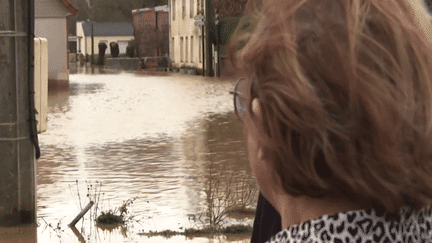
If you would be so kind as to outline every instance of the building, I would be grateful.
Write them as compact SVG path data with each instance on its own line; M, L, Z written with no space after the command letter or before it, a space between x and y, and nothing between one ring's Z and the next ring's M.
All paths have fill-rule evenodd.
M195 15L202 15L204 12L204 0L170 0L170 56L173 67L194 67L202 72L203 58L203 31L201 26L195 26Z
M152 57L168 55L169 49L169 10L167 5L153 8L148 8L133 10L132 14L134 25L137 44L138 54L141 57Z
M48 39L48 75L49 85L60 85L67 86L69 79L68 56L68 45L67 22L67 17L70 15L75 15L78 13L78 9L68 0L35 0L35 37L42 37Z
M234 1L228 0L212 0L212 6L214 9L218 9L218 14L221 19L225 18L238 17L242 16L244 11L247 0L238 0Z
M113 42L117 42L119 46L119 54L125 54L127 46L129 41L134 40L134 29L131 23L125 22L113 22L101 23L90 21L81 21L76 24L77 32L77 53L85 55L91 55L92 51L91 45L92 41L91 38L93 29L93 35L94 51L95 57L99 52L98 44L102 42L106 43L108 48L106 49L105 54L111 54L110 52L109 43Z
M169 0L170 8L170 55L173 67L193 67L197 68L199 74L204 70L204 61L206 57L205 53L211 53L211 58L212 62L210 73L215 73L218 61L222 57L226 63L226 55L218 53L218 44L226 45L227 41L220 43L220 36L217 35L221 33L232 33L236 25L228 24L220 25L231 30L227 30L215 27L214 18L215 8L217 10L222 23L225 19L229 19L229 22L233 22L237 23L245 8L246 0L233 1L231 0ZM205 16L207 7L211 8L209 12L212 13L212 16ZM206 46L206 28L209 34L208 39L209 47ZM202 26L208 17L209 26ZM207 48L211 48L209 52L206 52ZM222 51L226 51L223 45ZM206 5L210 2L210 6Z

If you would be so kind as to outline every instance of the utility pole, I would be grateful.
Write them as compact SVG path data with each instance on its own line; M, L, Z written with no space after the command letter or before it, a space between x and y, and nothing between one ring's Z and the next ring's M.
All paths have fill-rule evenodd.
M94 65L94 28L93 21L91 21L91 65Z
M205 42L204 35L205 31L204 24L201 29L202 49L202 62L203 76L205 76L205 69L206 71L205 65L206 61L205 63Z
M205 62L206 66L205 71L205 76L209 76L211 75L212 67L212 48L211 37L213 34L211 30L213 30L214 23L212 23L211 18L213 15L212 11L211 0L205 0L205 41L206 39L205 51L206 55L205 56Z
M201 42L202 48L201 52L202 57L201 62L202 60L202 76L206 76L205 69L205 41L204 37L205 31L205 25L204 6L201 6L200 3L202 1L198 1L197 3L197 7L198 11L197 12L197 16L200 16L200 18L194 20L201 21L199 20L204 21L204 24L201 25Z
M8 1L0 0L0 5L6 9L0 19L0 54L1 58L0 67L0 226L10 227L36 223L36 159L40 154L37 143L37 133L35 121L34 86L34 0L24 1Z
M215 56L216 54L215 61L215 77L219 77L220 75L220 42L220 34L219 27L220 25L218 9L215 9L215 32L216 39L215 37L216 47L216 51Z

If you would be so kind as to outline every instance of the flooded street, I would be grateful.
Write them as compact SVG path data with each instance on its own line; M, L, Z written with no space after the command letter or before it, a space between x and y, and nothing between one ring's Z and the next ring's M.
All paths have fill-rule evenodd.
M235 242L249 242L249 236L234 238L223 236L209 238L180 236L166 237L159 236L147 237L145 233L164 230L183 231L189 227L202 228L208 221L208 213L218 215L226 208L255 206L257 190L249 169L242 126L233 112L232 96L228 92L234 88L235 81L197 76L150 76L127 73L115 74L71 74L69 90L49 92L48 130L38 136L42 154L37 163L37 192L38 242ZM128 207L129 215L133 217L124 228L104 229L95 226L91 216L95 214L96 206L76 225L79 235L66 227L90 199L97 199L99 211L118 210L124 201L133 200L133 204ZM246 217L221 217L222 225L239 224L252 225L252 216Z

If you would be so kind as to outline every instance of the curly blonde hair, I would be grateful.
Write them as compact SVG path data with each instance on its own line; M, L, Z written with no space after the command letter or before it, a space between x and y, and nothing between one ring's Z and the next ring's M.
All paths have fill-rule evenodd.
M294 196L324 197L330 195L342 195L367 207L380 208L394 214L403 206L410 206L417 209L432 202L432 27L429 14L421 0L249 0L246 12L231 40L230 55L233 63L250 74L256 95L260 99L263 115L263 123L259 124L252 118L252 123L257 126L266 159L271 162L279 182L287 193Z

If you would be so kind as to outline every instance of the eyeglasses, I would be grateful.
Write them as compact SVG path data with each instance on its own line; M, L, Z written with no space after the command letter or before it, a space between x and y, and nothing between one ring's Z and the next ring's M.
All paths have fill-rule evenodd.
M250 103L252 97L251 96L251 82L245 78L240 78L237 82L234 91L229 91L231 92L229 93L234 95L233 100L234 100L234 104L235 112L239 120L244 123L246 120L248 116L248 107Z

